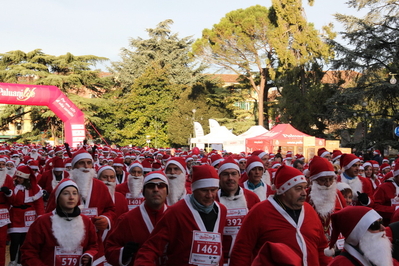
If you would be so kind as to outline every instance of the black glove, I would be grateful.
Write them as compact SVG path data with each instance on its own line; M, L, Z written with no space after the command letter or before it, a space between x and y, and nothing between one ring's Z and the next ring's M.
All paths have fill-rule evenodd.
M3 186L2 188L1 186L1 190L0 188L1 192L2 192L6 195L10 195L11 194L11 190L7 187Z
M68 149L69 148L69 144L68 143L64 143L65 148Z
M369 202L369 198L367 194L365 193L361 193L358 191L357 190L358 199L359 201L362 205L367 206Z
M88 140L86 139L83 140L83 145L87 145Z
M140 246L138 243L133 242L130 242L126 243L123 249L122 258L122 262L126 262L133 257L133 256L138 250Z
M43 200L46 201L47 201L49 197L49 193L45 190L42 190L43 196Z

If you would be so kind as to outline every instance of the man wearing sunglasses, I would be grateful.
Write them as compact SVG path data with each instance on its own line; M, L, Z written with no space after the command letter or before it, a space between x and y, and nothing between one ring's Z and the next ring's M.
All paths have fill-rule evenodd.
M215 201L219 185L219 178L215 169L211 165L192 166L192 188L193 194L187 195L181 200L169 208L162 218L155 227L150 237L138 251L134 265L139 266L153 265L162 256L167 257L166 265L174 266L193 265L223 265L222 246L221 244L223 232L226 221L226 207L220 204Z
M143 193L145 201L138 207L121 216L117 221L116 225L109 235L106 242L106 257L108 262L112 265L133 265L135 260L135 255L142 244L148 239L156 224L161 218L167 208L165 203L168 192L168 179L162 171L153 171L146 175L143 186Z
M369 265L382 266L398 265L392 261L391 246L390 240L385 236L385 228L382 224L382 217L373 209L363 206L349 206L331 215L333 229L329 249L326 249L325 253L332 256L334 253L332 249L340 233L345 237L344 251L333 260L329 265L335 266L340 265Z

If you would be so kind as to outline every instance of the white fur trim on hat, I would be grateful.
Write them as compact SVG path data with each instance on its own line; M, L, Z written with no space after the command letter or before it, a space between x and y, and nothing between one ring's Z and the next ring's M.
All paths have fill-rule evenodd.
M139 163L136 162L136 163L131 164L129 170L129 174L131 169L132 170L135 166L136 167L142 168L141 169L144 173L144 169L143 166Z
M73 169L74 166L79 160L84 159L88 159L92 160L92 156L87 152L83 152L83 153L78 154L72 158L71 165Z
M264 166L263 163L259 162L260 161L255 161L253 162L246 167L246 172L249 173L250 171L251 170L256 167L262 167L264 170Z
M320 156L321 157L325 158L323 157L330 154L330 152L328 151L323 152Z
M347 170L352 167L352 165L361 160L358 158L356 158L354 159L342 168L345 170Z
M165 172L169 164L173 164L177 165L184 174L186 174L186 170L181 164L181 163L175 160L171 160L167 161L167 162L165 166Z
M155 173L155 172L153 173L149 173L144 179L143 183L143 187L152 180L155 179L160 179L165 183L168 185L169 185L168 180L166 176L159 173Z
M359 241L366 231L367 231L371 224L378 220L383 218L374 210L372 209L366 213L359 221L349 235L345 240L346 243L356 246L358 245Z
M335 172L333 171L324 171L320 172L314 175L309 177L309 180L312 181L313 181L320 177L327 176L336 176Z
M353 190L352 189L349 185L349 184L342 182L337 182L337 189L341 191L345 189L349 189Z
M371 166L373 165L369 162L365 162L363 165L363 167L370 166Z
M124 164L118 163L113 163L113 167L114 166L124 167Z
M97 173L97 178L98 178L100 177L102 172L105 170L112 170L115 174L115 169L113 167L109 166L104 166L100 168Z
M53 168L53 171L63 171L66 169L64 168ZM33 169L36 169L32 167L30 167Z
M261 153L257 155L261 160L265 155L269 154L266 152L261 152Z
M394 177L399 175L399 170L395 170L393 173L393 175Z
M57 202L59 195L63 189L69 186L73 186L74 187L78 190L79 190L77 184L72 180L67 180L63 182L60 182L55 192L55 202L57 206Z
M30 165L28 166L32 169L38 170L40 168L38 166L34 165Z
M211 167L212 165L214 167L225 159L221 158L219 159L218 159L211 163Z
M219 187L219 179L213 178L205 178L196 181L192 183L191 188L192 186L192 191L202 188L213 187Z
M8 160L5 158L0 158L0 161L6 162Z
M225 163L221 165L218 170L218 175L219 175L225 170L230 169L234 169L238 171L239 173L240 171L240 169L238 165L234 163Z
M305 176L303 175L300 175L296 176L287 181L281 186L276 190L277 195L280 195L284 193L290 189L298 184L302 183L307 182Z
M20 177L24 178L25 179L29 179L30 173L25 173L21 171L17 170L16 171L14 175Z

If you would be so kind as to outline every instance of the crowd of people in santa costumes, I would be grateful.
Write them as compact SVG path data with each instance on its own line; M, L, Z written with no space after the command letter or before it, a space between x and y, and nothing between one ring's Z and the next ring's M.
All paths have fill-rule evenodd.
M235 154L213 150L209 152L195 148L189 151L181 149L146 149L135 147L111 147L84 144L80 147L70 148L67 144L58 147L17 144L0 146L0 266L5 264L6 240L10 241L10 265L52 265L66 257L74 265L187 265L307 265L389 265L392 255L388 246L399 241L399 160L382 158L378 150L367 161L352 154L344 154L339 150L329 151L324 148L319 149L316 156L309 158L290 152L273 154L260 150L247 154ZM379 243L381 237L385 252L370 252L375 247L364 245L368 241ZM393 253L399 259L399 249L394 246ZM346 217L349 221L353 215L353 224L346 224ZM373 217L364 223L362 216ZM74 229L80 234L70 234Z

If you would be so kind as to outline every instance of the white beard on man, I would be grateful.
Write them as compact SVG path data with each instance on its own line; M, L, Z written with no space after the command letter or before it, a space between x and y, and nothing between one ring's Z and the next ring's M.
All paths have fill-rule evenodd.
M7 174L7 168L0 168L0 187L2 187L5 181Z
M185 185L186 181L186 177L184 173L182 173L178 175L166 174L167 177L169 182L169 190L167 198L167 202L168 206L170 206L176 203L185 196L186 192L186 188Z
M113 182L103 181L104 183L107 187L110 193L112 200L113 198L114 204L115 202L115 192L116 182Z
M321 217L326 217L334 211L336 200L337 187L336 182L333 182L332 185L328 187L319 185L316 180L312 182L311 190L309 195L311 200L312 201L316 211Z
M30 157L34 159L32 160L37 160L39 156L40 155L36 152L31 152Z
M137 198L141 197L143 185L144 176L135 176L129 175L128 178L127 183L129 190L132 195L133 198Z
M92 181L94 177L95 179L96 173L96 171L92 168L79 168L71 170L71 179L75 181L79 188L79 194L83 197L81 198L86 199L91 189ZM83 172L87 170L89 172Z
M377 266L389 266L393 265L393 262L391 250L392 245L390 241L386 236L384 231L382 232L374 233L367 231L366 232L359 241L359 248L363 253L365 258Z
M9 176L13 177L16 171L16 168L14 167L8 167L6 168L6 172Z
M12 158L12 160L13 160L16 167L20 164L21 160L20 158Z

